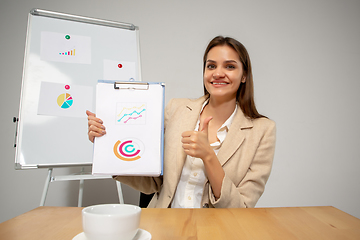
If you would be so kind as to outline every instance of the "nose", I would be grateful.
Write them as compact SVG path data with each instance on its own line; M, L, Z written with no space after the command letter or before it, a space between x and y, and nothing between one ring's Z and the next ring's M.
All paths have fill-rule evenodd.
M213 74L213 78L216 79L225 77L225 73L224 72L221 68L217 68L214 72Z

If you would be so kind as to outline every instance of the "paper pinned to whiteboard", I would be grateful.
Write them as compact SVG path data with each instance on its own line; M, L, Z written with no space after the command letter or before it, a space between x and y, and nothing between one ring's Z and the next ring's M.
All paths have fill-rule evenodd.
M92 110L93 94L93 87L77 85L57 83L46 82L42 82L40 92L38 107L38 115L58 116L69 117L86 117L85 110Z
M82 36L71 34L52 32L47 32L43 31L41 34L41 48L40 50L41 60L47 61L51 61L68 63L91 64L91 38L87 36Z
M103 78L104 80L121 81L137 81L136 76L136 69L135 62L122 61L118 60L119 61L104 59L103 61L104 73Z

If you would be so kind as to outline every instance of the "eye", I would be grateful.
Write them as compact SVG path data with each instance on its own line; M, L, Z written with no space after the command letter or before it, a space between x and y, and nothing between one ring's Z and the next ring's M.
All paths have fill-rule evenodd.
M209 64L205 67L208 69L214 69L217 67L213 64Z
M227 65L226 68L231 69L235 69L237 67L233 65Z

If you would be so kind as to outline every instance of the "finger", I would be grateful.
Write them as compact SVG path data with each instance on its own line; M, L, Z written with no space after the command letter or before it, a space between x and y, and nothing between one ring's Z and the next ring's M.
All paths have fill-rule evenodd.
M91 126L93 127L89 128L88 135L88 137L91 142L94 142L95 137L100 137L106 134L106 132L105 131L95 127L96 126Z
M96 122L98 122L102 124L103 122L101 119L96 117L96 115L88 110L86 110L86 114L88 115L88 119L89 121L92 120Z
M95 117L96 116L95 113L90 112L92 111L86 110L86 114L89 116L91 116Z
M187 153L191 150L191 148L189 144L183 144L182 147L186 154Z
M100 134L96 132L92 131L91 130L88 134L88 137L91 142L94 142L95 137L100 137L104 135L102 134Z
M92 126L89 126L88 130L89 134L91 132L93 132L104 135L106 132L103 128L100 128L94 125L90 125Z
M200 122L200 126L199 129L202 129L200 131L208 133L207 132L208 130L209 122L214 118L211 116L206 118L202 121L204 122Z
M182 138L181 141L182 144L190 144L191 142L190 138Z
M182 144L183 148L187 148L187 149L191 148L191 144L194 143L188 139L182 139Z
M185 137L190 137L193 133L193 131L187 131L183 132L181 136L184 138Z
M100 129L101 129L105 130L105 126L96 121L92 120L89 120L88 123L88 127L90 130L91 126L94 126Z
M88 135L92 137L100 137L104 135L105 133L94 131L89 131Z
M192 144L198 142L199 138L199 132L193 132L192 134L188 136L182 137L181 142L184 143Z
M100 118L92 117L94 116L89 116L88 119L88 121L92 121L97 122L101 124L103 124L103 122Z
M184 152L188 155L194 157L195 157L195 153L194 153L193 149L190 149L184 148Z
M198 145L195 143L186 143L182 144L183 149L190 150L196 150L198 149Z

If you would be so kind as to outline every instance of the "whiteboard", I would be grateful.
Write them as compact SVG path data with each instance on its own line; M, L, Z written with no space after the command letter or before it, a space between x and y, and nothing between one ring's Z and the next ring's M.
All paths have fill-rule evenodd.
M141 81L139 43L139 28L129 24L48 11L35 9L29 13L23 72L21 95L17 129L15 165L16 169L38 168L45 167L80 166L92 164L93 146L87 137L87 118L85 110L95 111L95 88L98 80Z

